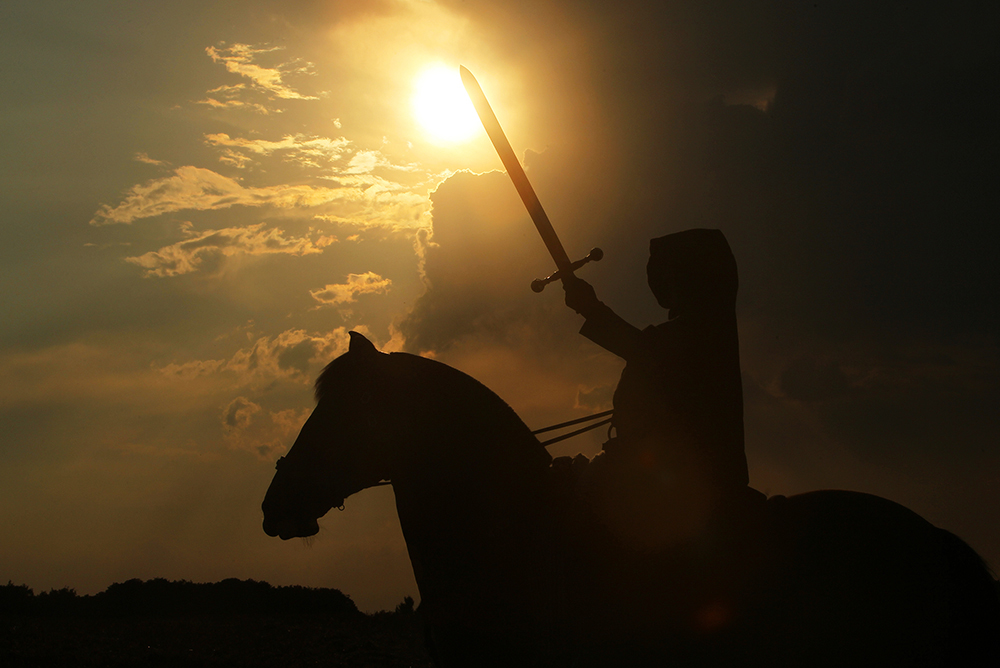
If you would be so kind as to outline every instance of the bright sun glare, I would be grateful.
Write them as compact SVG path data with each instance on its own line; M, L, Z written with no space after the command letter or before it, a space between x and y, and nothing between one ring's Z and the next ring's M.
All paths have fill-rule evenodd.
M415 91L412 100L414 113L418 121L434 140L455 143L466 141L483 130L475 110L463 87L457 66L450 68L444 65L436 65L421 71L414 83Z

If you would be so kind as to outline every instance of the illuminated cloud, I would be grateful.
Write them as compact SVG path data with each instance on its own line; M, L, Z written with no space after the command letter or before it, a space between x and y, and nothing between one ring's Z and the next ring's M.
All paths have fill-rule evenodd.
M267 94L270 98L315 100L319 97L303 95L283 82L283 77L288 74L313 74L313 64L296 59L270 68L261 66L254 61L261 55L280 51L284 47L270 47L256 48L250 45L237 43L230 46L206 47L206 53L217 63L223 63L228 71L249 79L252 87ZM227 91L234 87L227 87Z
M319 253L327 246L337 241L333 236L317 235L315 239L309 236L299 237L286 237L279 228L264 229L264 222L244 228L231 228L194 232L188 222L181 230L190 237L184 241L135 257L129 257L125 260L144 268L146 277L170 277L197 271L206 260L241 255L285 254L298 256Z
M188 387L214 386L221 381L226 388L239 388L242 392L254 395L258 398L274 390L278 382L299 385L312 383L322 368L332 360L347 351L349 340L348 328L339 327L328 332L308 332L302 329L290 329L273 336L249 334L252 342L247 346L239 348L227 359L192 360L178 363L174 362L153 368L159 378ZM354 326L354 330L368 334L366 326ZM0 378L4 369L0 358Z
M132 186L118 205L103 204L90 221L90 225L129 224L136 220L187 210L203 211L225 209L235 206L291 208L326 208L315 215L317 219L368 227L384 227L394 229L410 229L428 226L430 205L426 183L408 186L369 174L352 174L325 178L340 187L283 184L259 187L249 187L211 170L192 166L176 168L172 174ZM298 153L303 156L307 150L333 150L331 144L322 149L306 147ZM254 150L267 151L267 145L255 145Z
M344 207L342 212L316 215L316 219L344 225L356 226L362 228L382 228L390 230L416 230L427 228L430 223L429 215L430 203L427 197L418 193L408 192L393 193L389 192L374 193L366 192L365 196L352 203L352 207Z
M387 292L391 284L391 280L369 271L362 274L348 274L346 283L340 284L328 284L323 289L315 290L310 290L310 295L323 305L337 305L355 302L358 294L378 294Z
M383 154L377 150L362 150L355 153L350 160L346 168L341 173L346 176L371 174L375 169L387 169L408 172L416 172L420 170L419 166L415 163L403 164L394 164Z
M245 86L241 85L234 86L224 86L208 91L210 94L217 93L222 93L218 96L226 99L221 100L211 97L206 98L202 100L198 100L196 104L203 104L217 109L236 108L245 108L259 113L263 115L268 115L271 113L280 113L284 110L278 109L270 109L262 104L244 101L238 98Z
M280 411L268 411L246 397L240 396L231 401L224 409L222 415L222 424L225 441L232 449L251 451L263 459L272 459L274 455L287 449L310 413L309 409L288 409Z
M345 172L347 174L367 174L372 172L376 167L385 162L377 151L358 151L351 159Z
M341 159L351 142L343 137L334 139L323 137L307 137L301 134L287 135L277 141L232 137L224 133L204 135L206 144L220 148L224 151L220 161L241 168L252 162L250 155L267 156L277 152L282 153L286 161L298 163L304 166L321 167Z
M417 239L424 262L424 277L428 286L399 325L409 349L415 352L443 351L463 337L503 338L508 328L518 328L531 321L531 327L544 327L544 323L535 319L551 317L537 311L560 306L556 301L539 297L526 288L529 281L549 268L543 245L530 236L530 223L505 174L494 171L479 175L460 171L442 183L432 195L433 236L423 235Z
M200 377L209 375L214 373L221 369L225 364L226 360L197 360L180 364L172 363L157 369L161 374L172 380L179 381L190 381Z
M407 185L372 174L357 173L322 177L326 180L336 183L357 193L357 197L349 202L337 203L337 211L317 214L314 219L345 225L351 225L363 228L382 228L390 230L416 231L429 229L431 224L430 214L432 206L429 194L444 177L440 175L430 175L426 181ZM395 169L408 169L396 165Z
M245 429L249 424L254 414L261 412L261 407L257 404L243 397L237 397L223 410L223 426L228 430L232 430Z
M416 230L428 228L430 224L429 214L431 207L430 199L423 194L398 188L383 188L376 183L362 190L357 190L359 197L349 202L342 202L335 213L317 214L314 218L318 220L363 228L381 228L389 230Z
M136 161L157 166L165 166L169 164L169 163L151 158L147 153L143 152L139 152L135 154L134 158Z
M133 186L118 206L102 205L90 223L96 226L111 224L127 224L136 220L183 210L215 210L237 206L312 207L339 200L360 198L361 193L345 189L337 189L300 185L281 185L262 187L246 187L234 180L207 169L191 166L176 168L173 175Z
M236 373L241 383L247 384L261 381L266 384L280 378L304 382L311 382L322 366L346 351L349 343L349 334L343 326L326 333L310 333L300 329L287 330L275 336L258 337L250 347L239 350L218 370ZM360 331L365 328L355 328Z

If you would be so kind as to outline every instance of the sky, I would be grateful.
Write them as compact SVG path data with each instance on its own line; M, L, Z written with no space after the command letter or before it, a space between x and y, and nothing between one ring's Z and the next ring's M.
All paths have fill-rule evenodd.
M464 65L477 75L570 256L581 257L598 245L607 257L579 272L618 313L640 328L666 319L644 282L648 239L692 227L719 228L727 235L740 267L739 317L750 484L771 495L827 488L856 489L892 498L960 536L1000 568L1000 272L997 261L997 10L993 3L811 2L485 0L115 1L88 3L39 0L0 4L0 570L0 581L91 593L133 577L212 581L230 577L339 588L365 610L389 609L416 590L388 486L366 491L320 521L321 533L310 541L280 542L261 531L260 503L280 457L313 407L312 384L321 367L346 349L349 330L363 332L382 349L431 355L485 382L535 428L608 408L623 362L578 335L581 318L565 307L557 284L536 296L527 285L554 268L484 132L443 116L462 104L426 83ZM552 455L599 452L596 433L551 447Z

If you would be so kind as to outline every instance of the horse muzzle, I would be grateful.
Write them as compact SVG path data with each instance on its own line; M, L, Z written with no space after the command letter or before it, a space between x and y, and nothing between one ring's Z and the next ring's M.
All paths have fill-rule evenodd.
M307 537L312 536L318 533L319 527L317 519L304 517L299 519L270 517L265 516L263 523L263 529L266 534L271 537L279 537L283 540L288 540L292 538Z

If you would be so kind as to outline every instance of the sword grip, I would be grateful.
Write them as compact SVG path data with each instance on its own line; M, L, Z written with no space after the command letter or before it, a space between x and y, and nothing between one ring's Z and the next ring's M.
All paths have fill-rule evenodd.
M545 278L535 280L531 282L531 290L536 293L540 293L544 290L545 286L557 280L562 280L565 276L562 270L558 270ZM587 256L572 263L569 268L570 274L592 261L600 261L604 255L603 251L599 248L593 248Z

